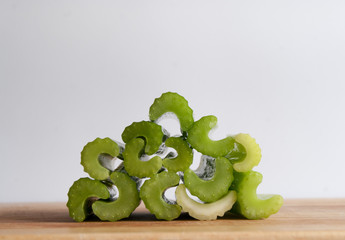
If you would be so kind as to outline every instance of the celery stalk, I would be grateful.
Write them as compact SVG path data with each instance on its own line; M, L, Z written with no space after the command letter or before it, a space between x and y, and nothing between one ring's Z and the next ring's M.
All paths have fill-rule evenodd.
M208 135L209 135L210 130L214 128L217 124L217 118L211 115L210 116L206 116L195 122L191 128L189 129L188 134L187 140L191 145L195 149L205 155L216 157L221 157L227 155L234 147L234 139L231 137L227 137L223 139L216 141L211 140Z
M259 219L266 218L273 214L277 213L281 207L283 203L283 198L279 195L261 195L256 193L256 189L262 180L262 176L259 172L250 171L243 173L234 172L234 180L231 188L237 192L237 200L235 205L232 211L236 213L240 214L249 219Z
M154 103L150 106L149 115L151 121L159 122L162 116L170 112L174 113L177 117L179 119L181 131L182 133L187 131L194 123L193 112L191 108L190 108L186 99L180 95L172 92L162 93L161 97L155 99Z
M230 186L233 180L233 172L231 163L227 159L223 157L218 158L210 160L206 158L203 158L200 165L202 169L199 176L189 168L184 173L184 181L185 185L192 195L197 196L201 200L205 202L213 202L219 199L227 193ZM208 177L209 173L214 171L211 178ZM205 176L205 179L199 177L201 176Z

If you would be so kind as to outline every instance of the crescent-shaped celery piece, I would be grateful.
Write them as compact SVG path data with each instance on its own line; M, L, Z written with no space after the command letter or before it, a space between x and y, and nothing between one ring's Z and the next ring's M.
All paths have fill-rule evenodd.
M182 184L177 187L175 192L176 196L177 203L181 206L183 211L188 213L191 217L200 220L215 220L218 216L222 217L225 212L229 211L232 207L236 200L236 191L228 191L228 193L220 199L214 202L210 203L200 203L195 201L188 196L185 185Z
M233 189L237 192L237 201L232 211L241 215L249 219L261 219L266 218L273 214L277 213L283 204L283 200L282 196L278 195L274 195L258 194L257 196L256 190L258 186L262 180L262 176L260 173L253 171L243 173L239 173L234 171L234 176L235 178L231 187Z
M165 145L168 147L174 148L177 152L177 156L174 158L167 158L163 159L163 166L167 168L168 171L178 172L179 171L183 171L189 168L193 161L193 151L190 147L187 142L180 137L171 137L166 140Z
M69 214L75 221L80 222L84 221L87 216L91 214L91 204L95 201L100 198L102 199L106 199L110 198L110 194L108 190L106 185L101 182L97 180L92 180L88 178L80 178L79 180L75 181L69 190L68 195L68 199L67 206L69 210Z
M142 121L140 122L134 122L130 125L126 127L122 134L122 138L125 143L127 143L134 138L141 138L145 139L145 153L149 155L151 155L155 153L159 148L162 143L164 135L163 132L162 127L158 125L155 123L147 121Z
M106 180L109 176L111 171L101 165L100 160L101 155L107 155L113 158L118 156L120 151L118 144L109 138L100 139L102 138L96 138L95 140L86 144L81 153L81 164L84 168L84 171L89 174L93 178L99 180Z
M152 176L160 170L162 166L162 159L158 156L153 157L148 161L144 161L140 160L140 156L144 154L145 141L140 138L134 138L126 144L125 149L123 153L124 161L124 167L130 176L134 176L139 178L150 177Z
M233 168L238 172L246 172L252 170L253 167L258 165L260 162L262 156L260 147L259 146L256 142L254 138L252 138L249 134L245 134L241 133L234 136L235 141L242 145L245 149L246 150L246 154L243 159L242 161L237 162L233 162Z
M156 98L150 108L149 113L149 117L151 121L158 122L162 116L166 113L172 112L176 115L179 120L180 124L181 132L185 132L193 125L194 121L193 114L193 110L189 107L188 102L185 98L178 94L173 92L167 92L162 94L159 98Z
M191 128L189 129L188 134L187 140L191 145L195 149L205 155L215 157L219 157L227 155L234 147L234 139L230 136L220 140L214 141L209 138L209 134L210 130L214 128L217 124L217 118L212 115L203 117L195 122Z
M222 157L218 157L220 158L204 160L200 161L200 166L204 166L204 170L200 173L206 176L206 179L203 179L190 169L187 169L184 173L184 183L185 185L192 195L197 196L201 201L208 202L213 202L219 199L227 193L230 186L233 180L233 171L232 166L228 159ZM213 176L209 180L207 177L210 174L207 172L214 172ZM200 171L200 167L196 170Z
M118 191L118 198L115 200L100 200L95 202L92 206L93 211L95 215L104 221L116 221L121 219L126 218L137 208L140 202L139 195L137 188L136 182L131 179L128 175L122 172L113 172L110 176L111 182L117 187Z
M150 179L146 180L142 186L140 192L140 196L144 203L146 207L150 212L154 214L157 219L172 220L180 216L181 211L181 207L176 204L167 203L164 198L163 194L167 188L173 187L179 184L180 177L176 173L164 171L155 175Z

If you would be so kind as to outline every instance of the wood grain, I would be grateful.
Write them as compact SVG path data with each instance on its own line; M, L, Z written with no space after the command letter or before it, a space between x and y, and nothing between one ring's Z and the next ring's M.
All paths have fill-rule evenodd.
M184 212L179 219L172 221L158 221L141 205L130 218L116 222L101 222L95 218L81 223L73 222L64 203L28 203L0 204L0 239L113 239L230 239L345 239L345 199L306 199L302 200L286 200L280 212L264 220L246 220L227 213L223 218L213 221L200 221L192 219Z

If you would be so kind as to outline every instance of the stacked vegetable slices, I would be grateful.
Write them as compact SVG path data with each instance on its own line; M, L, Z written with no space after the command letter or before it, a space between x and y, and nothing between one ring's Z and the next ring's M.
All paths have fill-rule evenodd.
M262 179L262 175L251 170L261 161L261 151L259 146L249 134L239 134L216 141L211 140L208 136L210 131L217 125L217 117L210 115L194 121L193 112L185 98L176 93L168 92L157 98L151 106L149 112L150 121L134 122L123 130L122 140L125 144L106 138L102 139L98 138L86 145L81 153L81 163L84 168L91 178L81 178L74 183L69 190L67 206L71 217L76 221L83 221L92 214L105 221L115 221L128 217L139 206L141 199L147 208L157 219L170 220L178 218L182 211L187 212L191 217L201 220L213 220L229 211L239 214L249 219L262 219L278 212L283 203L283 198L279 195L257 195L256 190ZM170 137L169 133L158 124L164 115L174 113L180 122L181 135ZM190 167L193 162L193 157L196 152L202 153L199 166L194 172ZM177 201L168 200L165 196L165 190L176 186L175 196Z

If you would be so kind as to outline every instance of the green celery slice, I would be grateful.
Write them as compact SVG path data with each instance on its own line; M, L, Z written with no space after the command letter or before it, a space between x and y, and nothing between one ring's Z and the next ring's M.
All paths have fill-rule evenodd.
M220 199L216 201L211 203L207 203L203 204L195 201L188 196L185 185L182 184L177 187L175 192L176 196L177 203L181 206L183 211L187 212L192 217L196 219L203 220L213 220L217 219L217 216L223 216L225 212L229 211L232 207L236 200L236 191L228 191L227 194Z
M93 211L95 215L104 221L116 221L121 219L126 218L138 207L140 202L139 193L137 187L136 182L131 179L126 173L120 172L113 172L110 176L111 182L117 187L119 194L118 198L115 201L111 200L100 200L95 202L92 206Z
M244 147L246 151L246 155L244 157L242 161L236 162L233 163L233 168L238 172L246 172L252 170L253 167L258 165L260 163L262 155L261 150L259 146L256 142L254 138L252 138L249 134L245 134L241 133L234 136L235 141L239 143Z
M237 193L237 201L233 209L233 212L240 214L249 219L261 219L266 218L273 214L277 213L281 207L283 203L283 198L279 195L261 195L256 193L256 189L262 180L262 176L259 172L251 171L240 173L234 171L234 180L231 189L234 189Z
M227 193L230 186L233 180L233 169L231 164L228 159L222 157L217 158L209 160L209 158L203 158L200 163L200 166L205 166L204 167L203 174L207 176L209 174L204 171L210 171L214 172L214 173L211 179L203 179L198 176L193 170L187 169L184 173L184 181L185 185L192 195L197 196L201 200L205 202L213 202L219 199ZM200 167L196 171L201 171Z
M84 168L84 171L89 174L93 178L99 180L104 180L108 178L110 174L109 170L103 166L101 164L99 160L102 154L110 155L113 158L118 156L120 151L118 144L109 138L100 139L102 138L97 138L92 142L86 144L81 153L81 164Z
M150 177L152 176L160 170L162 166L162 159L158 156L153 157L148 161L144 161L140 160L140 156L144 153L145 141L140 138L134 138L126 144L125 149L123 153L124 161L124 167L130 176L134 176L139 178Z
M217 125L217 118L212 115L203 117L194 123L192 127L189 129L188 134L187 140L191 145L195 149L205 155L216 157L221 157L227 155L234 147L234 139L231 137L227 137L223 139L216 141L211 140L208 135L211 129Z
M162 94L159 98L156 98L150 108L149 113L149 117L151 121L158 122L163 115L170 112L174 113L177 117L179 119L181 131L182 133L187 131L193 125L194 121L193 114L193 110L189 107L188 102L185 98L180 95L176 93L171 92L167 92Z
M145 181L141 188L140 192L140 196L144 203L146 207L150 212L154 214L157 219L172 220L180 216L181 210L180 205L167 203L163 198L163 194L167 188L175 186L179 184L180 177L176 173L164 171L155 175L150 179Z
M80 178L79 180L75 181L69 190L68 195L68 199L67 206L69 210L69 214L75 221L80 222L84 221L87 216L91 213L91 205L95 200L100 198L102 199L106 199L110 198L110 194L105 184L97 180L92 180L88 178Z
M179 171L183 171L185 170L192 164L193 160L193 151L190 147L186 141L185 141L180 137L171 137L166 140L165 145L168 147L174 148L177 152L177 157L173 158L165 158L163 161L163 166L167 168L168 171L178 172Z
M155 123L146 121L142 121L140 122L134 122L130 125L126 127L122 134L122 138L125 143L127 143L134 138L144 138L146 143L145 148L145 153L149 155L151 155L155 153L159 148L162 143L164 135L162 129L163 128Z

